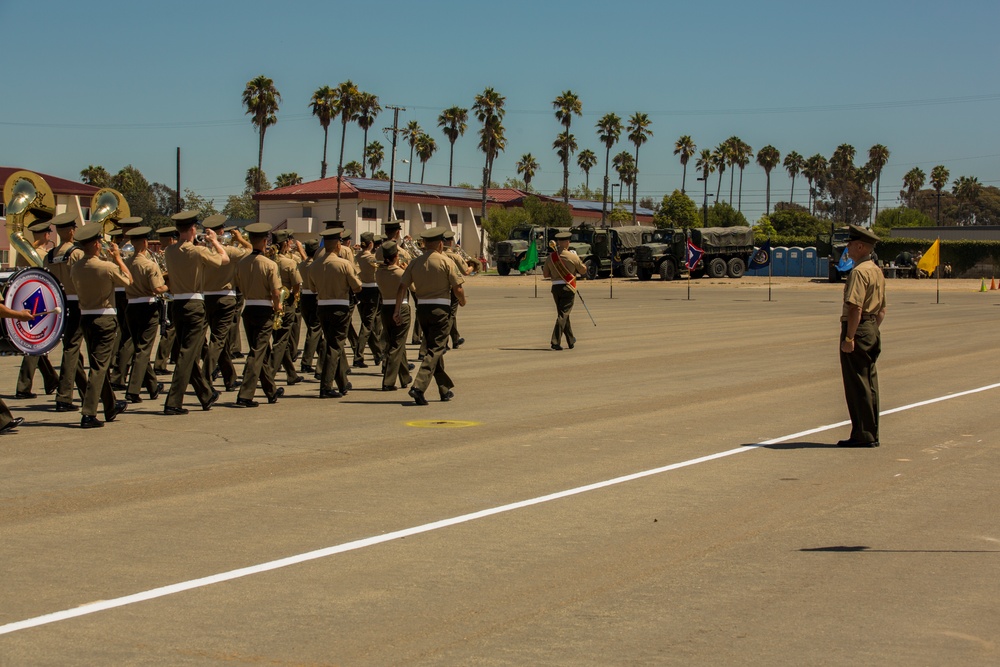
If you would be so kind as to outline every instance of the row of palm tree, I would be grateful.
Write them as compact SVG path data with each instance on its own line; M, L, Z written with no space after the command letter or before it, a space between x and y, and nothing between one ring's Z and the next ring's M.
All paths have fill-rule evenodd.
M960 207L966 209L978 199L982 191L982 184L976 177L960 176L952 184L951 194L958 200ZM918 167L914 167L904 175L903 182L905 190L900 192L900 196L908 206L912 207L916 201L917 195L927 181L927 176L923 170ZM937 224L941 225L941 201L944 189L947 185L950 177L950 171L942 165L937 165L930 172L930 184L935 192L937 215Z

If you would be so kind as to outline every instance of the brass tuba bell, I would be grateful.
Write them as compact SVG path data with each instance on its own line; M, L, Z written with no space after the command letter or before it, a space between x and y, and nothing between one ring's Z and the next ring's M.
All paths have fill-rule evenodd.
M4 187L4 201L6 205L7 229L11 247L15 248L32 266L41 267L43 263L41 258L33 246L24 236L24 231L32 222L50 220L55 214L55 198L51 189L41 176L29 171L21 170L9 175Z
M118 221L131 216L130 208L124 196L118 191L112 188L102 188L92 196L90 223L97 222L103 224L103 233L107 234L115 228Z

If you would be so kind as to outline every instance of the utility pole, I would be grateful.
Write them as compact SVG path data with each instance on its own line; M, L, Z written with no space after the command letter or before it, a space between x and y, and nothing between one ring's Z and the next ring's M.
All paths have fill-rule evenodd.
M175 213L179 213L182 209L181 180L181 172L180 161L181 151L180 147L177 147L176 158L176 200Z
M396 219L394 204L394 192L395 178L394 178L396 158L398 134L401 131L398 126L399 111L405 111L406 109L402 107L388 105L386 108L394 110L393 128L383 128L385 133L392 133L391 139L392 143L390 173L390 180L388 204L389 209L388 220L391 221Z

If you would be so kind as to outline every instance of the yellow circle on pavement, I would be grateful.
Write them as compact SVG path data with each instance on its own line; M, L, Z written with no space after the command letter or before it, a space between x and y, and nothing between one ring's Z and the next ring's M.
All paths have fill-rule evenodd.
M447 420L419 420L417 421L406 422L407 426L419 428L462 428L480 425L480 422L469 421Z

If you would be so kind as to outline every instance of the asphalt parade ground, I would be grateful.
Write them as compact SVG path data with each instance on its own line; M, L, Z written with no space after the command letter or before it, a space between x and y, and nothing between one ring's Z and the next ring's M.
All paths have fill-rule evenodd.
M21 401L12 399L19 358L0 358L1 393L25 425L0 439L0 665L994 665L1000 662L1000 421L996 417L1000 394L1000 291L978 292L979 281L946 281L938 305L933 281L888 280L889 311L883 330L881 448L845 450L834 445L849 433L837 352L841 286L801 279L781 279L769 290L766 278L715 281L678 282L580 282L596 328L578 302L573 314L576 350L549 350L554 308L547 283L528 277L471 277L458 323L467 343L444 358L455 383L455 400L416 407L405 391L381 392L377 368L355 369L352 391L341 400L320 400L315 380L289 387L278 404L238 409L232 393L206 413L189 392L186 416L162 416L162 400L135 405L104 429L82 431L78 413L56 413L50 396Z

